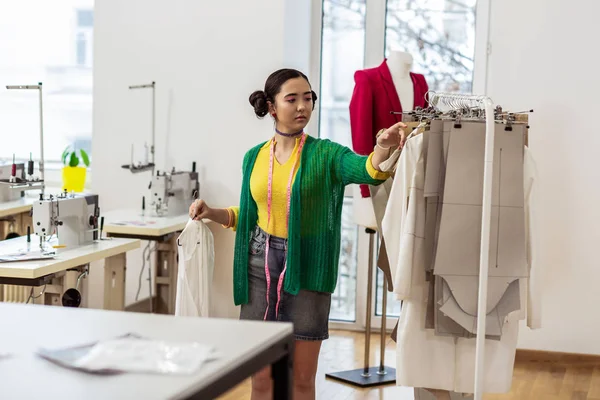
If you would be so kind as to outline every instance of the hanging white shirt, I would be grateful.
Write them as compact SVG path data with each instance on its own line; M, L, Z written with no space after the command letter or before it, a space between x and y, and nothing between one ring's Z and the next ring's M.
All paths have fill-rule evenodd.
M175 315L180 316L210 317L210 289L212 284L214 265L214 239L211 231L203 222L190 220L177 240L179 260L178 270Z
M424 237L426 200L423 194L425 173L423 134L408 140L400 156L382 227L394 283L394 291L403 304L398 326L397 343L397 385L402 386L447 390L462 393L472 393L474 386L475 362L475 339L458 338L435 335L433 330L425 329L425 319L428 296L428 286L425 275L425 242ZM519 321L524 315L518 311L509 315L508 320L504 325L501 340L485 340L484 391L488 393L504 393L510 391L512 380ZM531 216L532 189L535 173L530 152L526 149L524 178L526 201L527 239L527 250L530 273L528 285L528 324L530 328L540 328L540 315L539 272L535 271L534 234L533 229L535 225Z

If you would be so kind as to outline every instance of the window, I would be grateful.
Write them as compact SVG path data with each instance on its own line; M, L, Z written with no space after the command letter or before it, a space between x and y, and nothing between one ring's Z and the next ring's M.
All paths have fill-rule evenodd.
M76 45L76 49L77 65L85 65L86 63L87 57L86 51L87 53L87 41L84 33L83 35L81 32L77 34Z
M362 68L364 55L365 19L366 8L365 0L347 1L325 0L323 5L321 68L321 83L319 131L320 137L330 139L344 145L351 147L350 125L348 110L353 88L353 72ZM339 269L338 284L332 297L331 320L356 321L356 300L358 228L353 222L352 213L352 198L345 198L343 212L342 240Z
M386 27L386 55L392 50L406 51L414 56L414 70L425 75L430 89L437 91L470 93L472 89L474 62L476 0L387 0Z
M378 65L393 50L409 52L414 58L413 71L424 75L431 90L468 93L472 91L475 53L475 34L476 0L313 0L322 8L320 62L320 93L319 132L320 136L351 147L351 136L348 109L354 86L354 71ZM348 196L344 204L342 238L338 285L332 299L331 319L355 321L358 326L365 321L356 321L357 311L365 308L366 289L362 287L368 263L363 253L367 235L352 222L352 198ZM376 268L374 317L380 316L382 312L383 288L383 274ZM396 316L400 314L400 304L392 293L387 294L387 315Z
M25 2L0 2L0 14L14 16L4 20L0 27L0 111L0 134L3 139L8 137L17 138L0 146L0 162L12 160L13 152L18 160L29 159L30 152L37 162L40 156L39 135L39 103L37 90L7 90L5 85L43 84L44 152L47 170L60 167L61 154L67 145L91 152L92 122L92 84L93 0L33 0ZM31 9L37 10L32 14Z
M347 1L324 0L323 5L323 22L321 78L320 137L327 138L347 146L351 146L350 125L348 109L353 90L353 75L355 71L363 67L364 57L365 13L365 0Z
M336 289L332 295L331 302L330 319L342 321L355 321L356 317L356 303L355 299L357 287L357 258L358 227L354 224L351 212L352 210L352 198L345 198L342 214L341 244L340 257L338 269L338 279Z
M75 51L76 65L84 67L91 67L92 63L92 43L91 45L93 34L93 10L76 10L77 18Z
M476 0L387 0L385 41L386 45L386 56L393 50L405 51L413 55L414 62L413 70L425 75L430 90L445 92L457 92L468 93L472 91L474 65ZM377 269L376 315L382 315L383 283L383 273ZM388 292L387 305L387 316L398 316L400 312L400 304L392 293Z
M77 11L77 26L80 28L92 28L94 20L93 15L93 10L91 9L80 9L78 10Z

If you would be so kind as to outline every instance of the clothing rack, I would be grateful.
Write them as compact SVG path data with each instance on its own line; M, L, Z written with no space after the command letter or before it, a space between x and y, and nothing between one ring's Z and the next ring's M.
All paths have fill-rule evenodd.
M528 114L534 110L515 112L505 112L500 106L494 107L493 101L489 97L485 96L449 93L439 93L431 91L427 94L430 106L426 108L418 108L412 111L400 112L391 111L390 114L401 114L407 118L403 118L408 127L404 129L408 133L418 126L428 125L431 120L436 119L451 121L459 125L461 121L478 122L485 122L486 128L484 159L483 193L482 204L479 279L477 313L476 350L474 400L481 400L483 393L486 326L486 311L488 287L489 258L491 222L495 128L496 123L505 124L505 131L511 131L513 125L519 124L526 125L524 142L528 144Z

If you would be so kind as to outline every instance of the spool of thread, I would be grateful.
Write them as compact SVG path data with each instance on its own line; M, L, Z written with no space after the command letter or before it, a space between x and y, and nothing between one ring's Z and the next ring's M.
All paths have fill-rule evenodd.
M34 162L30 160L29 162L28 160L28 175L31 176L33 175L34 171Z
M30 243L31 241L31 227L29 226L27 226L27 243Z

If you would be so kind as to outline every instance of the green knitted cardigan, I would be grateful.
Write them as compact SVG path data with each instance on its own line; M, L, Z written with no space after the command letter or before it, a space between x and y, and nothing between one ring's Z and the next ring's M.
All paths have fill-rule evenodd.
M300 165L292 187L288 236L287 269L284 280L284 290L290 294L297 295L300 289L332 293L336 287L341 237L341 218L345 186L349 184L366 184L377 185L385 181L372 178L367 169L368 156L361 156L346 147L326 139L318 139L308 136L302 152ZM236 305L248 303L248 257L250 236L257 223L257 206L250 192L250 177L259 151L266 141L246 152L243 162L243 174L234 258L234 301Z

